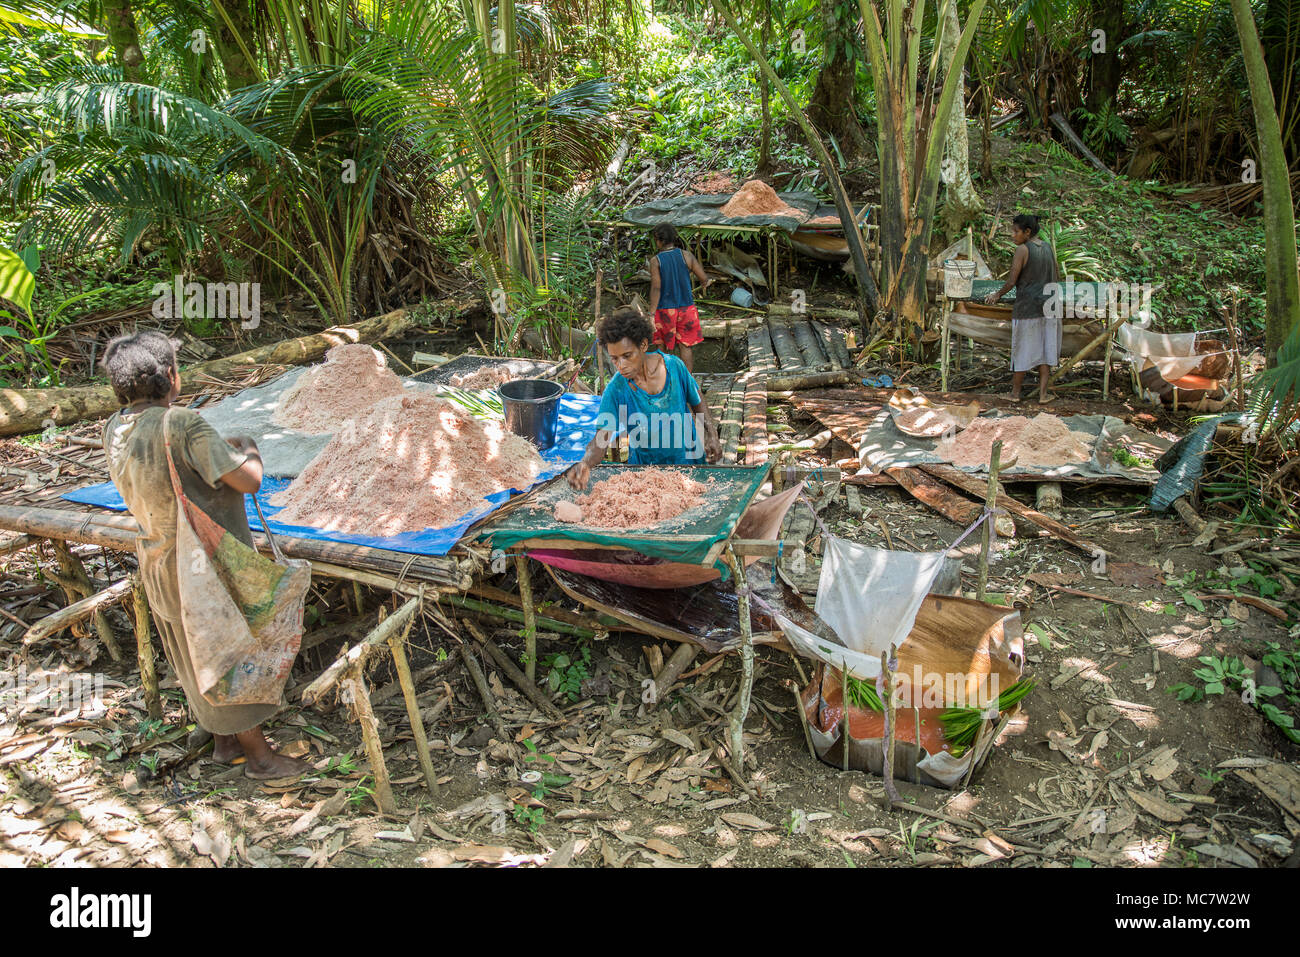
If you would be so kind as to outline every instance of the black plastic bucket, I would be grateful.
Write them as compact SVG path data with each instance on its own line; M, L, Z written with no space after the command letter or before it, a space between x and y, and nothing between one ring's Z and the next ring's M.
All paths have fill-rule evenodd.
M554 444L559 404L564 391L560 384L546 379L520 379L507 382L497 388L502 399L505 423L508 430L531 441L541 450L546 450Z

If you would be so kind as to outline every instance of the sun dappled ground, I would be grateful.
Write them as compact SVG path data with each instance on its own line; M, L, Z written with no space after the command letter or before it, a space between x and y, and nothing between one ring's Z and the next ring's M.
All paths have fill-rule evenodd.
M371 677L401 817L378 817L357 727L340 707L283 711L271 727L278 747L317 762L317 773L304 781L256 784L202 756L189 762L179 694L168 692L165 724L147 724L134 673L108 671L122 683L105 687L106 714L69 722L35 709L0 734L0 861L6 864L255 866L600 864L631 866L706 865L1277 866L1294 847L1297 809L1277 784L1297 750L1234 693L1183 703L1169 689L1194 683L1198 656L1252 655L1288 634L1283 622L1234 600L1188 600L1223 560L1206 554L1176 518L1126 517L1138 499L1132 492L1066 492L1065 515L1123 567L1147 564L1165 583L1125 587L1092 575L1087 558L1055 542L1030 536L1004 541L990 587L994 599L1023 604L1029 671L1039 683L993 756L965 790L951 793L899 782L905 799L954 819L881 811L879 778L834 770L809 758L784 680L796 677L789 655L759 650L755 700L746 729L748 794L718 759L737 675L733 659L701 660L667 702L648 712L640 702L641 682L668 650L643 638L618 636L578 648L543 638L539 674L574 692L563 723L550 722L491 668L486 671L510 741L482 719L482 705L442 634L420 636L415 664L442 795L431 802L418 772L402 702L383 666ZM906 547L935 548L957 531L892 490L864 489L855 515L843 497L826 512L833 527L850 539L883 544L879 518ZM330 658L312 653L300 666L297 688ZM1110 599L1108 603L1036 585L1028 576ZM50 645L40 663L57 669L61 653ZM522 649L518 634L498 632L501 645ZM521 772L544 772L541 785L520 783Z

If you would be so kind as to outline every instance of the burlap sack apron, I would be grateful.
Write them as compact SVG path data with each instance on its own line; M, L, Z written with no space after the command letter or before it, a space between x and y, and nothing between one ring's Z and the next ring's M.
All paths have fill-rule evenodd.
M186 497L177 473L170 444L169 410L164 419L163 430L170 477L178 502L176 555L182 625L201 695L213 705L278 704L301 642L304 600L311 578L309 561L286 558L267 529L275 560L268 559L230 533Z

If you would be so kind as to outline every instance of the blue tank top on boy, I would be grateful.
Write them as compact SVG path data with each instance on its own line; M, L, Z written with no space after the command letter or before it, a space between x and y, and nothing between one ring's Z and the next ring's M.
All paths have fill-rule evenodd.
M704 445L691 410L702 401L695 379L675 355L661 353L667 372L665 387L658 393L652 395L632 386L621 374L614 374L603 394L597 420L597 429L627 434L629 442L629 465L672 465L701 464L704 460Z
M657 309L678 309L694 305L689 272L680 248L675 247L657 254L661 283L660 296Z

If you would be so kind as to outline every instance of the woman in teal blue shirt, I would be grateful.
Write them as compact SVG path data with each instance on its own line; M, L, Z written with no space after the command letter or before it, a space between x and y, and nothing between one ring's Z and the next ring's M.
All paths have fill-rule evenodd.
M681 360L670 354L648 351L653 334L651 322L633 307L623 306L601 323L597 340L606 350L617 372L604 391L596 424L597 430L582 460L570 469L566 477L573 488L585 491L592 467L600 461L618 433L628 435L629 465L684 465L718 461L721 451L716 429L696 383Z

